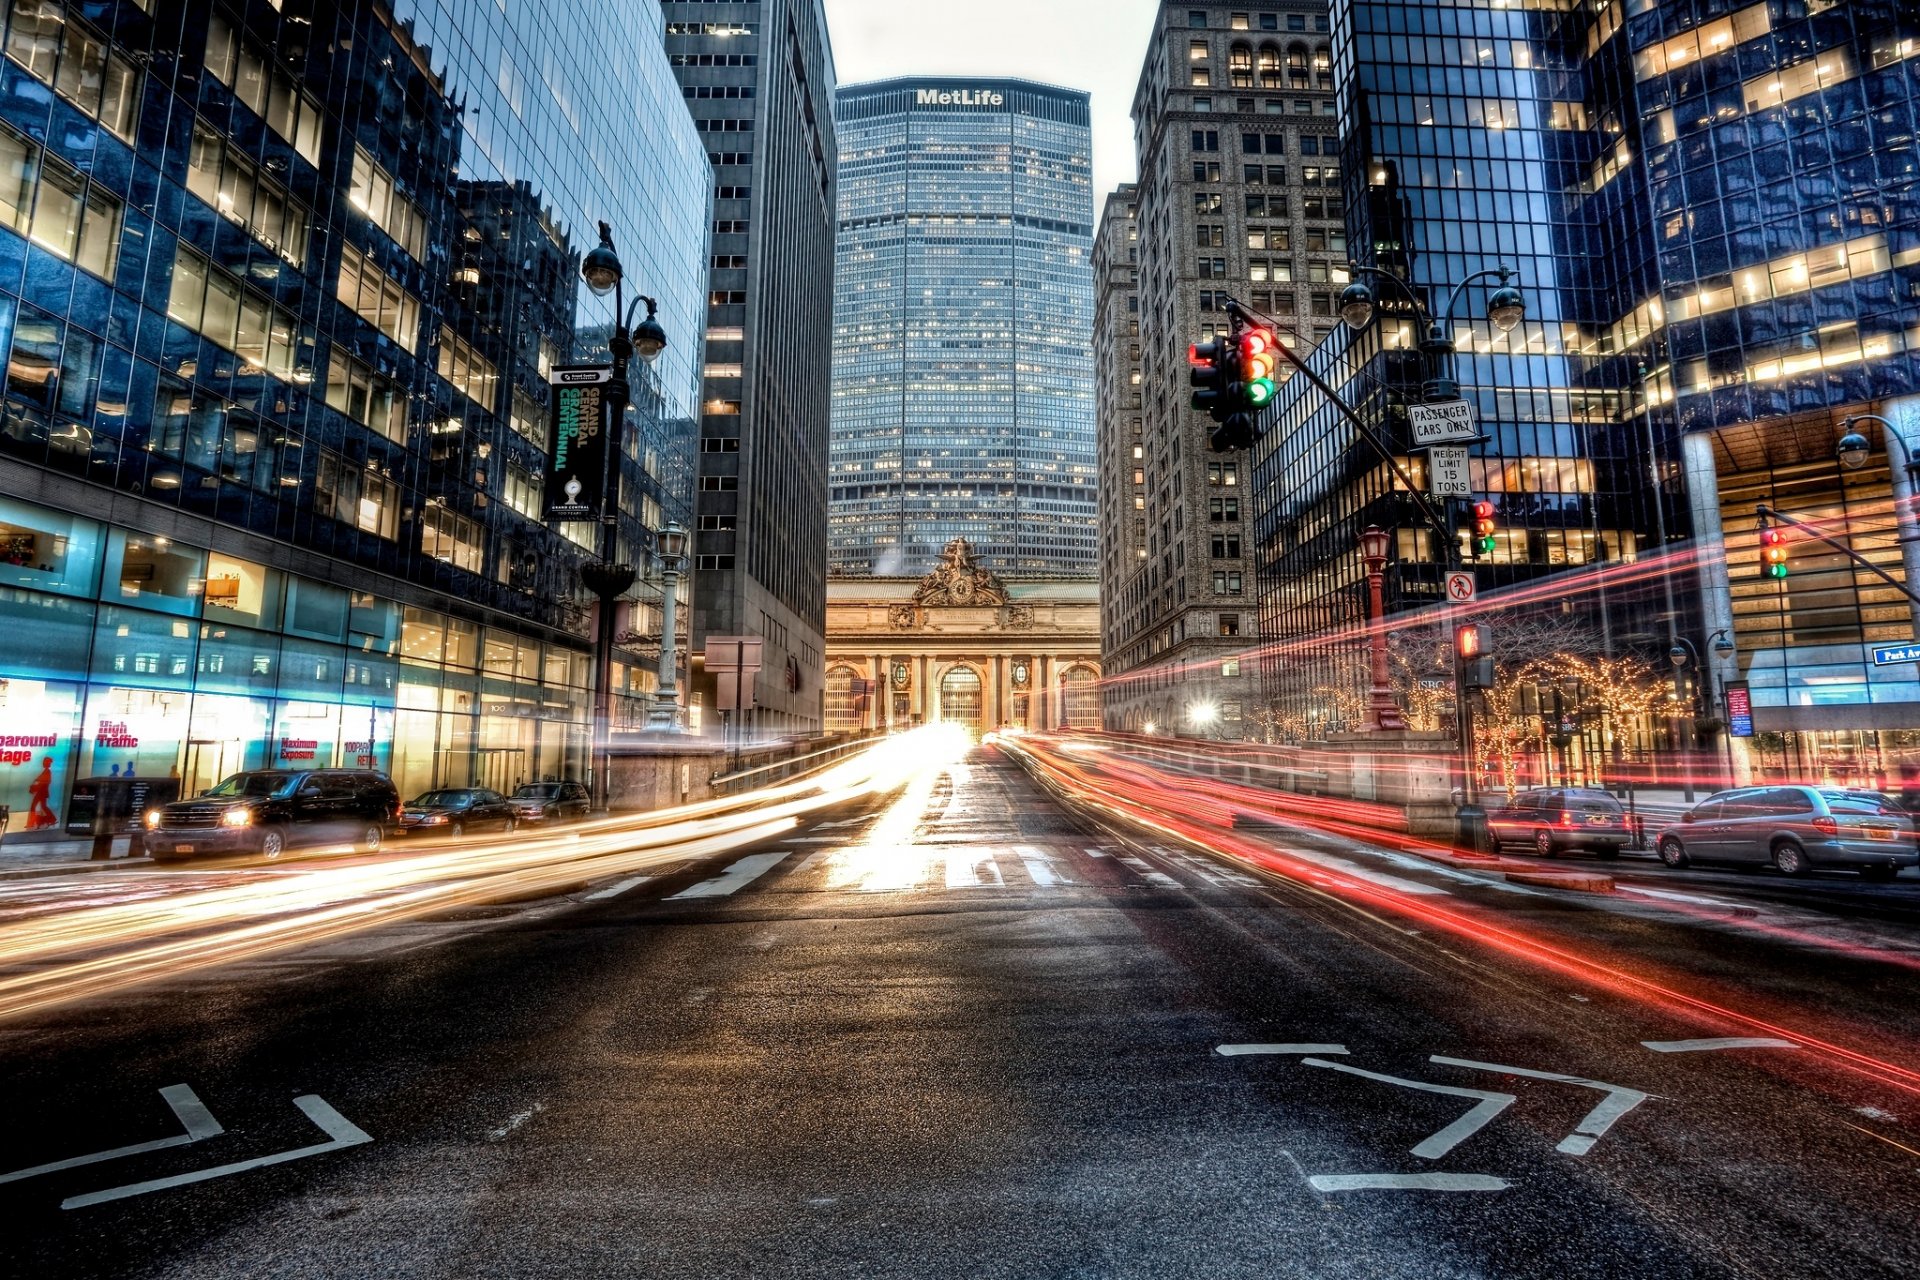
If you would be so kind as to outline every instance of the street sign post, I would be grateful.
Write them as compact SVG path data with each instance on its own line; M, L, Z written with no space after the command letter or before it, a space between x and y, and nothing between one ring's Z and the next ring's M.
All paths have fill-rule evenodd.
M1445 583L1445 592L1447 600L1451 603L1470 603L1475 597L1477 589L1475 575L1471 572L1463 571L1453 571L1446 574Z
M1471 404L1464 399L1408 406L1412 447L1419 448L1435 445L1478 440L1479 433Z
M1470 497L1472 493L1467 466L1468 450L1463 446L1434 446L1429 449L1427 457L1428 490L1431 496L1438 498L1459 497Z
M1893 665L1920 661L1920 644L1907 644L1903 645L1878 647L1873 650L1873 663L1877 666Z

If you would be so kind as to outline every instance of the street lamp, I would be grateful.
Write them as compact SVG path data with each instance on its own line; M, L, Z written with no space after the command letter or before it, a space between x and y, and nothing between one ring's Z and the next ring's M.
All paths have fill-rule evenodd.
M1902 553L1904 574L1909 588L1920 583L1920 529L1916 529L1914 508L1916 467L1912 444L1902 429L1886 417L1875 414L1856 414L1846 418L1840 423L1843 434L1836 446L1836 458L1847 470L1858 470L1866 464L1873 450L1869 440L1855 425L1872 421L1880 426L1888 448L1891 474L1891 494ZM1920 638L1920 603L1911 609L1916 638Z
M593 772L597 809L608 810L611 798L610 750L613 724L612 662L615 643L615 602L633 586L637 576L632 565L617 561L623 427L632 394L627 369L634 353L651 364L668 344L665 332L657 318L654 298L638 295L631 310L626 308L623 290L624 272L614 247L609 223L599 222L600 243L583 257L580 274L590 290L597 296L614 295L615 329L608 343L613 363L605 394L605 424L598 560L580 566L580 582L599 600L596 663L595 751L598 757ZM634 316L643 301L647 307L647 317L635 327Z
M1406 728L1401 712L1394 700L1389 682L1383 598L1383 580L1390 544L1390 535L1379 527L1369 525L1358 537L1369 588L1369 643L1371 666L1371 686L1364 732L1400 731Z
M1204 730L1215 722L1219 711L1215 704L1208 702L1196 702L1189 707L1188 712L1189 722L1198 728Z
M1500 284L1489 297L1486 318L1500 332L1512 332L1525 317L1525 297L1511 282L1516 272L1500 265L1470 274L1453 286L1443 307L1427 314L1428 330L1419 347L1428 360L1428 376L1423 390L1429 401L1458 399L1458 386L1452 379L1447 359L1455 349L1447 321L1465 287L1483 278L1498 277ZM1341 292L1339 314L1350 329L1359 332L1372 322L1376 309L1375 288L1364 279L1356 278ZM1409 284L1399 276L1384 269L1348 264L1351 275L1391 281L1419 312L1427 312L1425 306Z
M677 694L676 609L677 585L688 540L688 532L675 521L671 521L657 534L657 547L662 566L663 588L663 627L658 673L658 688L646 727L647 732L681 732Z

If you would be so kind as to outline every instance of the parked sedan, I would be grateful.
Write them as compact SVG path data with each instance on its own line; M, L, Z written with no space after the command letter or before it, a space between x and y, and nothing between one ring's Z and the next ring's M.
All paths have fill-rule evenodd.
M496 791L482 788L436 789L420 795L403 807L399 822L400 834L443 834L457 839L470 831L489 829L512 832L517 824L517 814L512 804Z
M583 818L590 812L591 804L589 793L584 785L576 782L544 782L523 784L514 791L511 802L520 821L528 823L550 823Z
M1509 805L1491 810L1487 819L1495 847L1505 844L1529 844L1541 857L1552 857L1563 850L1585 848L1604 858L1615 858L1630 839L1627 815L1617 799L1608 792L1593 789L1563 788L1521 792Z
M1853 868L1870 880L1891 880L1901 867L1920 864L1914 817L1893 799L1879 792L1795 785L1733 789L1709 796L1660 833L1655 848L1668 867L1685 867L1692 861L1772 866L1792 877L1818 867Z

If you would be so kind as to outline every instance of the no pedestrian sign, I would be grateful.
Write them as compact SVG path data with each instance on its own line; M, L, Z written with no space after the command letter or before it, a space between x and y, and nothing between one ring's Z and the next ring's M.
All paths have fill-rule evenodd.
M1455 603L1471 602L1476 596L1476 581L1473 572L1456 571L1446 574L1445 591L1448 601Z
M1466 400L1453 400L1408 406L1412 444L1415 448L1479 439L1479 433L1471 406Z

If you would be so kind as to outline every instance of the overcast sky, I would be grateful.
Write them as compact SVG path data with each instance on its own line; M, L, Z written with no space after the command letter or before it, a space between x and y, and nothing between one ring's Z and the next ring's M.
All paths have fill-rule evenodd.
M940 74L1019 77L1091 91L1094 147L1094 203L1096 215L1107 191L1133 177L1131 102L1157 6L1154 0L825 0L839 82L845 84L917 74Z

